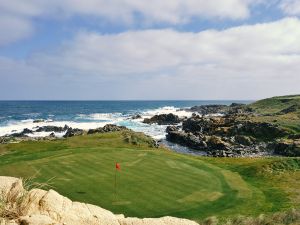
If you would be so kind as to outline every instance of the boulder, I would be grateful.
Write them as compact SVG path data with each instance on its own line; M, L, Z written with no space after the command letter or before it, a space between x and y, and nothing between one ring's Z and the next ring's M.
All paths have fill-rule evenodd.
M202 136L197 136L191 133L187 133L182 131L172 131L172 128L169 128L166 137L167 140L174 143L178 143L178 144L192 148L198 150L207 150L207 145Z
M209 118L197 117L192 117L182 122L182 130L184 130L186 132L191 132L195 134L206 134L210 132L210 131L214 126L214 121L210 120Z
M32 122L34 123L38 123L45 122L45 120L43 119L37 119Z
M294 157L299 157L300 155L300 143L299 143L295 141L282 140L274 143L271 143L268 147L269 149L274 151L275 154L277 154L285 156Z
M143 117L139 114L132 116L131 119L141 119Z
M254 139L248 136L241 135L237 135L234 137L235 143L237 143L243 145L248 146L252 145L254 141Z
M287 131L281 128L276 125L270 123L262 122L242 121L231 127L230 132L231 135L242 135L251 136L256 138L268 140L269 139L273 140L273 139L286 136L289 134Z
M202 105L200 106L194 106L189 109L189 111L196 112L202 115L217 114L224 114L228 112L229 108L227 105Z
M75 136L79 136L83 134L85 132L81 129L74 128L74 129L70 127L71 128L68 128L64 136L63 137L65 138Z
M214 136L214 135L210 137L207 142L208 147L213 150L229 150L231 146L230 145L230 144L222 140L220 137L216 136Z
M50 126L48 126L38 127L39 128L35 131L38 132L61 132L65 131L69 128L66 124L64 127Z
M167 114L164 114L156 115L150 118L145 118L143 122L144 123L150 124L157 123L159 125L172 125L177 124L181 122L180 118L178 116L171 113Z
M27 137L27 134L29 134L33 133L33 131L27 128L23 129L23 131L18 133L13 133L9 135L6 135L6 137Z
M103 127L98 128L94 129L89 129L87 133L88 134L102 133L113 132L120 131L129 130L129 129L123 126L119 126L112 124L108 124Z

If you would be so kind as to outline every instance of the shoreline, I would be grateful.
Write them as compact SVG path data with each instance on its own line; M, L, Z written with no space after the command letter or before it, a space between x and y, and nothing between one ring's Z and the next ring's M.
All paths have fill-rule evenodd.
M286 126L286 116L296 116L298 108L296 104L298 99L292 98L291 100L289 96L263 100L248 105L237 103L233 103L229 105L200 105L187 108L179 108L166 106L149 110L139 111L132 111L126 114L118 112L106 113L78 114L70 118L70 120L40 119L27 119L20 122L9 124L6 127L0 126L0 142L5 143L26 140L36 140L64 138L91 133L118 131L120 129L129 129L135 132L140 132L152 138L155 142L166 146L174 151L186 154L219 157L258 157L278 155L287 156L300 156L300 136L297 132L297 127L292 130ZM277 101L279 106L272 106L273 101ZM287 121L290 127L294 124Z

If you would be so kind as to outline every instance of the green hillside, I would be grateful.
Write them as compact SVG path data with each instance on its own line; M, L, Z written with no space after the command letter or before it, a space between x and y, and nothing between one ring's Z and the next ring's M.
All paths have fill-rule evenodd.
M288 114L289 110L292 113L300 113L300 95L290 95L288 96L282 96L269 98L257 101L257 102L250 104L251 109L252 108L259 113L264 114L262 115L269 114L278 114L287 112Z
M258 115L254 116L252 119L256 121L273 123L283 127L295 133L300 133L300 95L291 95L287 96L274 97L260 100L249 105L249 107L253 109Z
M78 136L62 140L48 141L30 141L13 144L0 145L0 175L22 177L26 178L35 176L34 181L45 182L51 179L52 188L73 200L86 202L98 205L117 213L121 213L127 216L148 217L158 217L168 215L187 218L199 221L210 216L217 216L222 219L239 215L257 216L261 213L270 213L294 207L298 207L300 195L298 191L298 181L300 177L299 167L300 163L298 159L278 158L230 158L226 159L198 157L174 153L163 148L155 148L149 147L149 139L143 135L129 132L121 133L112 133ZM114 184L115 172L115 162L119 162L122 170L117 172L117 194L115 194Z

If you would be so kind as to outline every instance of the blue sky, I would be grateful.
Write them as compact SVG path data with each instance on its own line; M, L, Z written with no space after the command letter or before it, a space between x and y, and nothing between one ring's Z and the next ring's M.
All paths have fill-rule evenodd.
M51 0L14 0L8 1L0 0L0 99L89 99L93 100L112 99L257 99L275 95L300 93L300 40L300 0L294 0L164 0L154 0L150 2L143 0Z

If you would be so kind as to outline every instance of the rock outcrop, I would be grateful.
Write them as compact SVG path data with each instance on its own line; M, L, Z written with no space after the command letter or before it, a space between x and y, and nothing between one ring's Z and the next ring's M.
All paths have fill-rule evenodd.
M63 132L65 131L69 128L66 124L64 127L52 126L46 126L38 127L38 129L34 132Z
M171 113L167 114L164 114L156 115L150 118L145 118L143 122L143 123L152 124L157 123L159 125L172 125L177 124L181 122L180 118L178 116Z
M0 224L3 225L149 225L198 225L194 221L172 217L152 218L146 218L142 219L136 218L127 218L123 215L115 215L110 211L94 205L77 202L73 202L69 199L52 190L47 191L39 189L33 189L29 191L24 190L21 180L13 177L0 177L0 193L4 203L0 210Z
M286 156L299 157L300 155L300 139L295 139L297 140L280 140L274 143L272 143L268 146L270 149L274 149L274 153L280 155Z
M227 115L230 114L247 114L253 112L251 108L247 107L247 105L238 103L233 103L230 105L206 105L194 106L187 110L195 113L196 112L202 115L221 114Z
M248 115L244 115L228 114L224 116L201 116L194 114L193 116L183 121L181 126L170 126L166 129L167 135L166 137L168 141L192 148L196 150L201 150L207 152L208 155L225 157L230 156L247 156L259 154L269 154L273 152L278 153L276 154L295 156L290 153L293 152L300 153L294 145L289 145L286 149L282 150L282 146L277 145L272 148L268 147L270 142L273 143L278 139L288 136L290 133L286 130L278 126L279 125L263 122L258 122L252 121ZM212 106L213 109L220 108L216 106ZM232 107L240 107L239 105L235 105Z
M70 137L83 135L84 131L84 130L76 128L73 128L69 127L63 137L66 138Z
M141 119L143 117L139 114L135 114L137 115L134 115L130 118L133 119L135 120L136 119Z
M119 126L112 124L108 124L103 127L101 127L94 129L89 129L87 133L87 134L104 133L111 132L122 131L127 130L129 129L124 126Z

